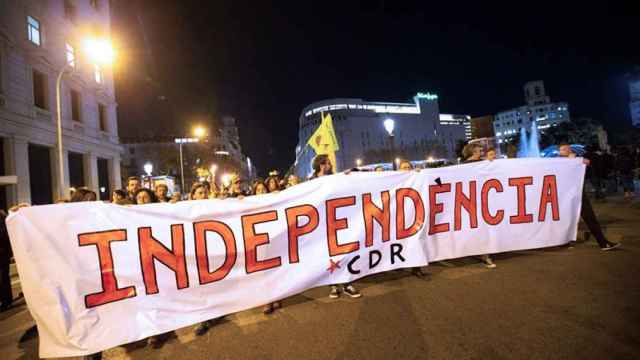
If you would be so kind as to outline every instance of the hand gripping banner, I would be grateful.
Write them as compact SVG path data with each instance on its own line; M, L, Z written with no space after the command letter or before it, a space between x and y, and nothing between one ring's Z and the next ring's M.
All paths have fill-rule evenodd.
M580 211L584 169L581 159L517 159L489 161L420 171L340 174L315 179L278 193L235 199L194 201L136 206L124 206L95 202L35 206L14 212L7 220L19 274L29 310L38 325L41 357L77 356L92 353L292 296L314 287L351 281L365 276L394 269L427 265L430 261L560 245L575 240Z

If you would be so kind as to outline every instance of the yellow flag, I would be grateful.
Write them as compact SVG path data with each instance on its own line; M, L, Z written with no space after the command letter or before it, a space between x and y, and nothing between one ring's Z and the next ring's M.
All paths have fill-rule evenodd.
M325 115L321 112L321 124L308 140L308 145L312 147L317 155L324 154L328 155L333 165L335 171L337 171L337 166L335 152L339 150L339 146L332 122L331 114Z
M339 146L332 122L331 114L326 114L328 115L321 114L322 118L321 124L308 140L308 145L312 147L317 154L327 154L339 150Z

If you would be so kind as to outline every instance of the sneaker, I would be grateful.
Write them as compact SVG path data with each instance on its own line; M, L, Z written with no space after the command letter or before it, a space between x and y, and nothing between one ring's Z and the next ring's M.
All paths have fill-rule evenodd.
M275 310L274 305L275 304L271 303L267 305L266 305L263 310L263 313L266 315L272 314L274 311Z
M349 284L345 286L344 287L344 293L351 297L352 298L358 298L362 296L362 295L353 285Z
M208 321L201 322L197 327L195 330L195 335L197 336L201 336L207 333L211 326L211 320L206 320Z
M148 339L148 344L151 348L155 349L159 349L163 346L166 341L167 340L160 335L156 335L149 338Z
M489 255L484 255L482 256L482 260L484 263L486 268L492 269L497 267L495 263L493 263L493 262Z
M602 252L603 251L607 251L615 249L620 247L621 245L621 243L617 243L609 242L603 247L601 247Z
M335 299L339 298L340 294L338 287L334 285L332 285L329 297L333 299Z

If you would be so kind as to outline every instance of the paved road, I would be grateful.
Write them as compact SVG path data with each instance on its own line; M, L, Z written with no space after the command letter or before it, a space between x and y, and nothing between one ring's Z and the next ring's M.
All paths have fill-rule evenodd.
M486 269L474 259L460 259L429 265L429 279L419 279L404 271L396 271L369 277L358 282L364 298L329 300L326 288L313 289L286 300L283 308L267 318L258 308L229 316L203 337L194 337L192 327L181 329L158 350L134 344L109 350L103 356L107 359L146 359L150 357L164 359L393 359L639 359L640 353L640 203L631 204L615 199L596 206L611 240L625 242L621 251L600 252L594 241L579 243L574 246L496 255L497 269ZM37 358L37 339L18 345L17 340L33 322L23 305L0 315L0 359Z

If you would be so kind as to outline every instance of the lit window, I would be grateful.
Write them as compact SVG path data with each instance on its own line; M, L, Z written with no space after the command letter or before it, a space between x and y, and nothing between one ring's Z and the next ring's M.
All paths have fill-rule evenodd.
M41 44L40 29L40 25L39 21L34 18L30 16L27 16L27 23L28 37L29 41L30 41L36 45L40 46Z
M99 65L95 64L94 66L94 70L95 80L97 83L102 83L103 79L103 75L102 70Z
M73 47L68 43L65 44L66 52L66 60L68 65L75 68L76 65L75 60L75 51Z

